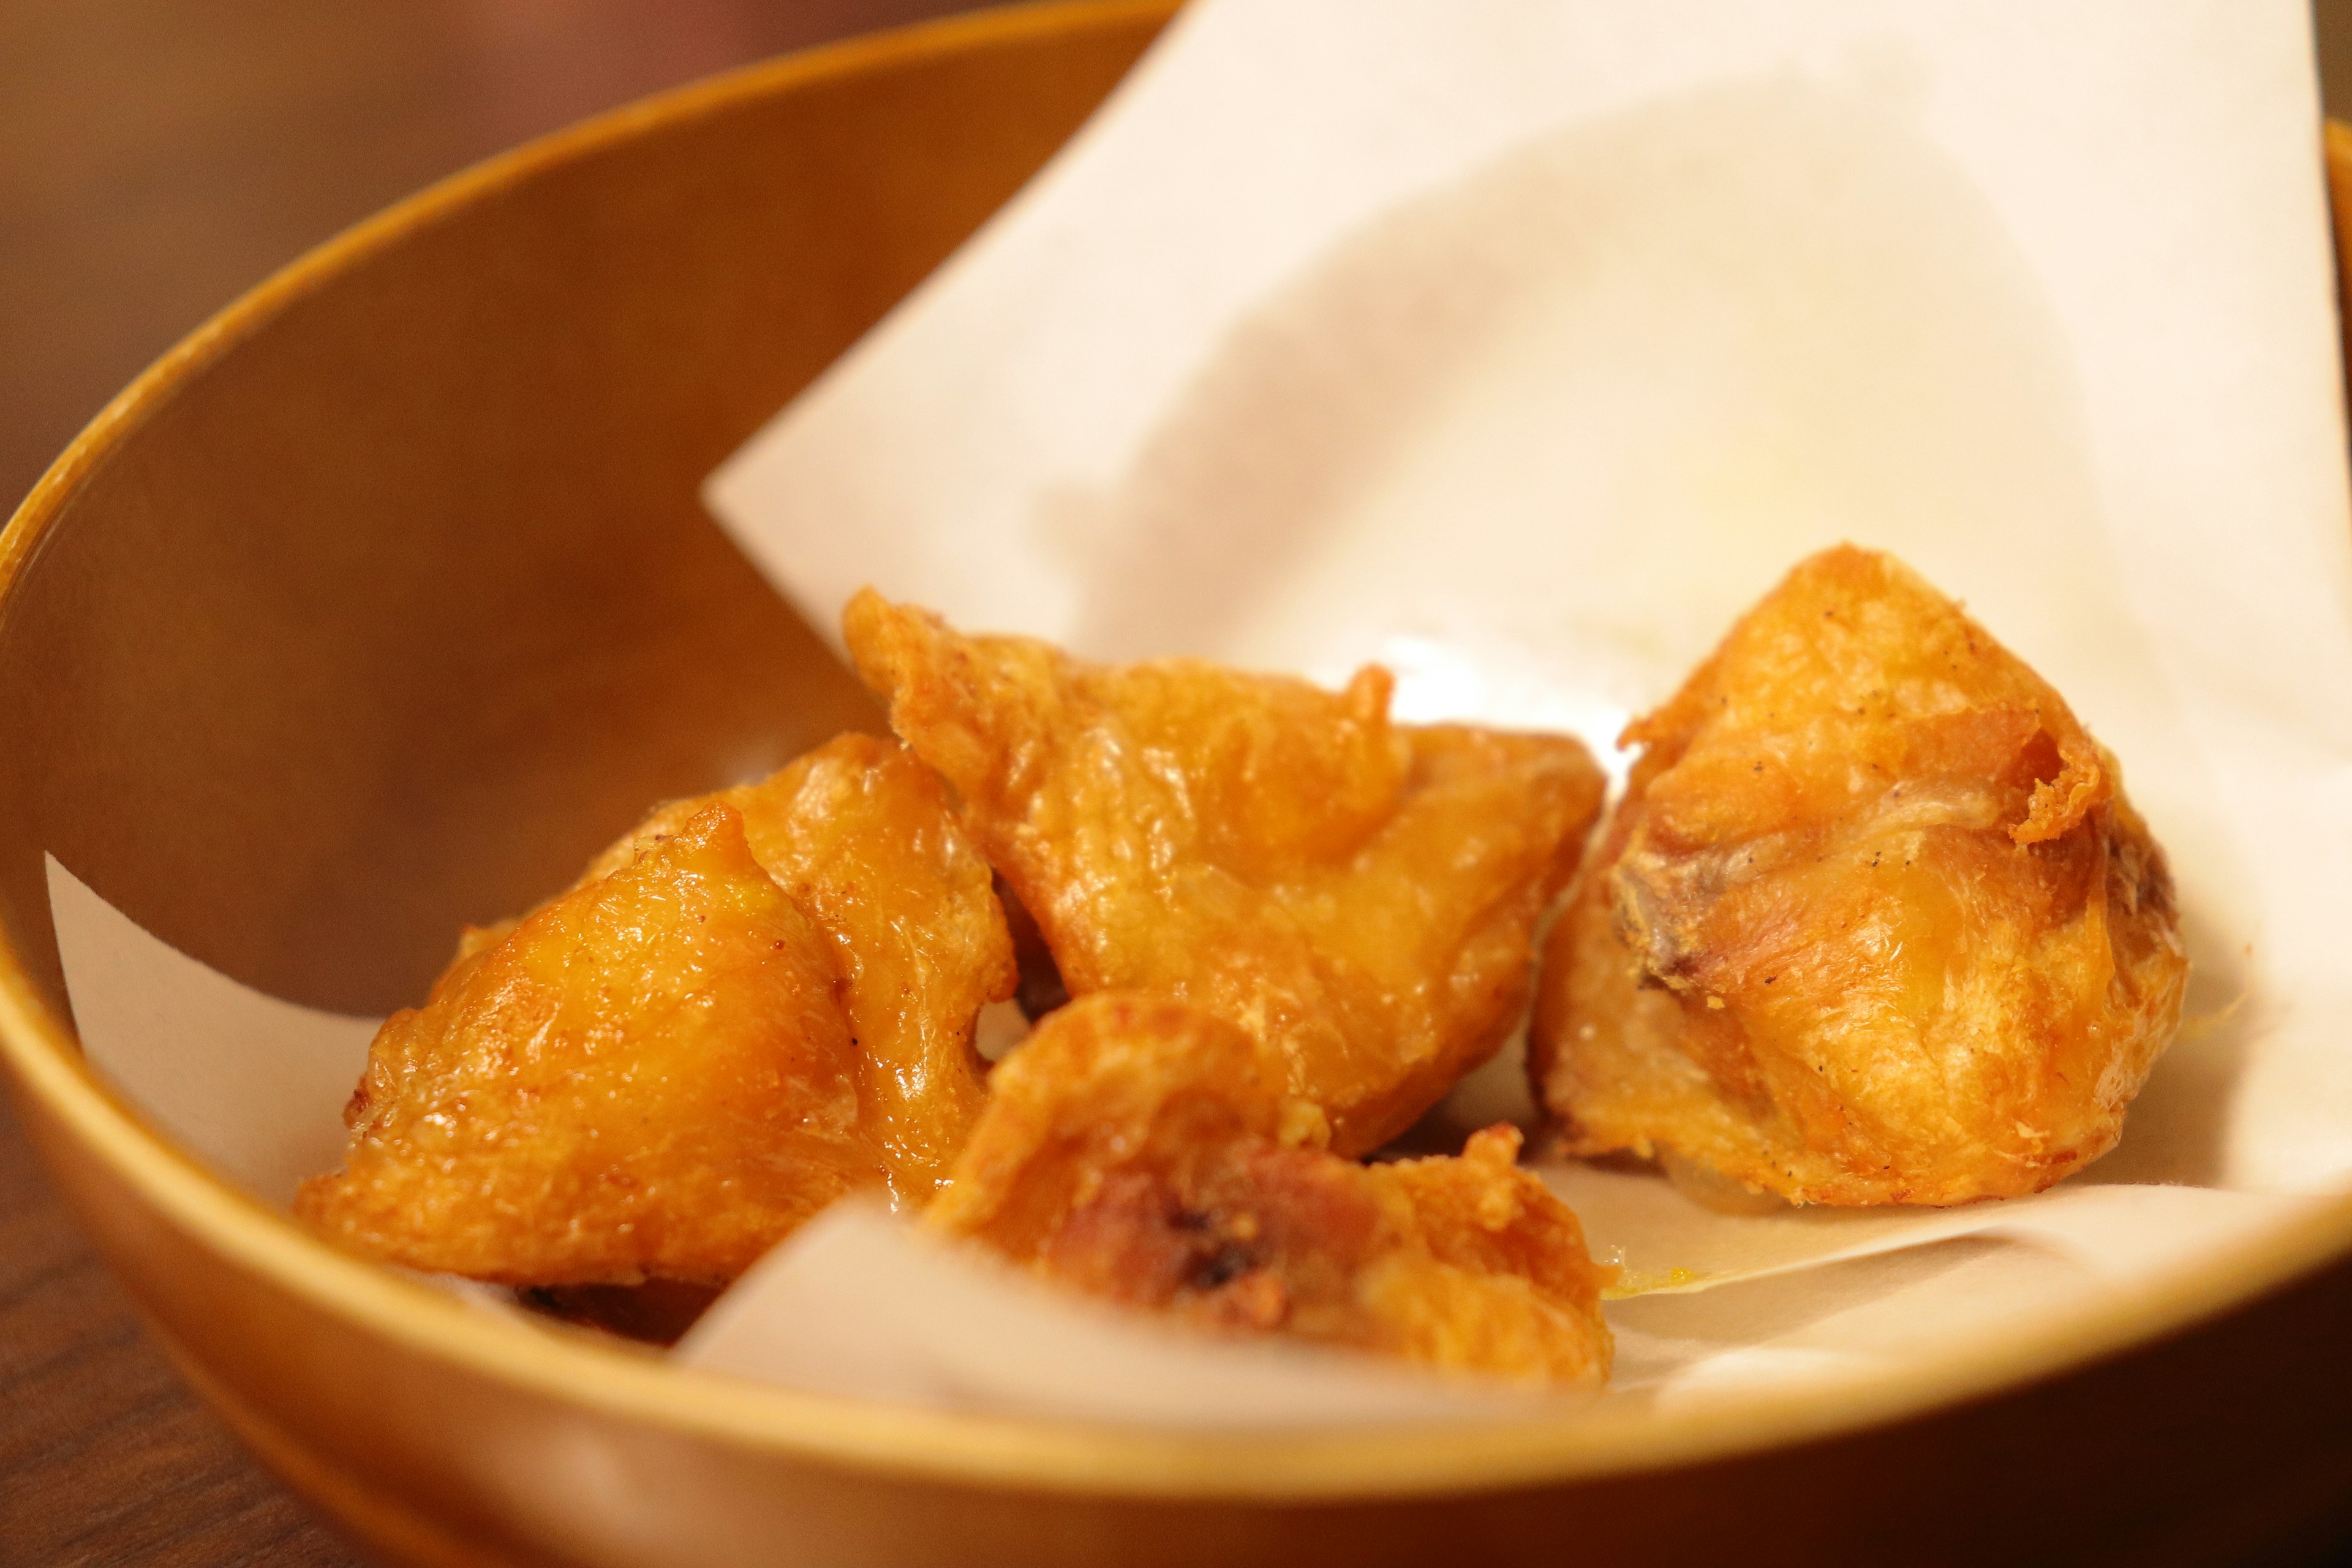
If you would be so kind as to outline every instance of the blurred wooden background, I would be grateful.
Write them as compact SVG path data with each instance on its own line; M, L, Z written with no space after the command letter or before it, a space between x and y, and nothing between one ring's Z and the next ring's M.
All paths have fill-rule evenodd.
M965 0L0 0L0 514L6 512L105 400L203 318L303 249L430 180L530 136L660 88L793 47L971 7ZM352 1563L347 1549L248 1460L177 1382L47 1190L5 1104L0 1104L0 1565ZM2352 0L2317 0L2324 68L2333 111L2352 117ZM2281 1541L2264 1568L2352 1560L2352 1541L2305 1525Z

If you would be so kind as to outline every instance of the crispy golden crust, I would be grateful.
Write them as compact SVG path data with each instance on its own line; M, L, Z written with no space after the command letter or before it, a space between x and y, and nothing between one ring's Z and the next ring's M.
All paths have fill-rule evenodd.
M991 1103L926 1223L947 1233L976 1237L1045 1275L1120 1303L1164 1311L1217 1332L1275 1332L1537 1383L1596 1383L1606 1377L1612 1344L1597 1300L1606 1273L1591 1263L1576 1217L1515 1161L1519 1137L1507 1126L1475 1135L1463 1156L1363 1167L1318 1147L1324 1121L1314 1107L1287 1096L1282 1066L1267 1048L1230 1024L1180 1003L1109 991L1082 997L1053 1015L997 1069Z
M1670 703L1627 730L1644 750L1602 843L1547 945L1531 1039L1531 1070L1571 1152L1670 1152L1801 1203L1938 1205L2040 1190L2114 1146L2127 1104L2178 1024L2187 966L2164 858L2123 795L2114 760L2091 740L2053 689L1936 591L1892 558L1843 546L1804 562L1741 622Z
M506 941L459 963L438 981L425 1008L395 1014L373 1045L368 1072L345 1115L353 1131L343 1171L304 1184L296 1212L332 1240L395 1262L511 1284L630 1283L646 1276L716 1280L732 1277L774 1240L849 1190L881 1180L881 1156L861 1128L850 1033L832 998L835 974L824 941L753 858L733 808L712 805L632 865L530 915Z
M1030 639L961 637L926 611L890 605L868 590L849 605L844 628L861 674L888 701L894 728L961 793L964 822L1038 922L1071 994L1125 988L1185 999L1243 1026L1281 1049L1292 1090L1325 1110L1340 1152L1364 1152L1393 1136L1502 1042L1526 995L1532 925L1569 875L1602 797L1603 776L1574 739L1390 724L1386 672L1367 668L1341 692L1186 659L1095 668Z
M527 1286L630 1283L644 1278L722 1282L839 1195L886 1183L908 1199L927 1201L985 1099L971 1030L980 1005L1012 993L1013 957L985 865L951 820L938 780L891 742L844 735L761 784L665 807L594 864L576 888L518 922L473 936L425 1005L387 1021L346 1118L353 1131L343 1171L304 1184L297 1213L344 1246L415 1267Z
M893 1188L908 1202L928 1201L984 1100L984 1068L972 1047L973 1021L982 1005L1012 996L1017 978L1013 944L987 862L954 819L947 791L937 775L900 745L886 739L853 733L835 738L761 783L665 806L592 866L585 881L608 873L710 800L740 809L753 855L829 940L844 981L843 1008L859 1048L860 1093L866 1119L891 1168Z

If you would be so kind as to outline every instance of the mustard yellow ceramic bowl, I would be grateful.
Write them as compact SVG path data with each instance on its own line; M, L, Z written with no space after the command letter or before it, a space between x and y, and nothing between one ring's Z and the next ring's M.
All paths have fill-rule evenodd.
M1679 1417L1632 1400L1438 1437L1373 1431L1223 1438L959 1416L817 1398L668 1368L648 1353L504 1321L333 1252L206 1176L85 1070L64 998L43 883L47 850L169 942L274 994L348 1012L387 1010L418 994L458 924L527 905L653 801L739 776L875 713L698 510L697 481L971 231L1076 127L1167 18L1162 0L1000 10L766 65L629 108L456 177L322 248L236 303L143 375L73 445L14 519L0 560L0 1025L27 1124L63 1190L189 1377L269 1464L388 1561L420 1563L1275 1563L2220 1561L2352 1487L2351 1207L2326 1213L2173 1289L1975 1353L1927 1359L1864 1398L1766 1397Z

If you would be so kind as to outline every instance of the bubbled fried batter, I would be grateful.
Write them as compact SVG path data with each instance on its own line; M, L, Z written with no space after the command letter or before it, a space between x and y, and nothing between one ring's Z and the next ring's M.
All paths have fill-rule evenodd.
M1017 978L1013 943L987 862L955 821L940 778L901 746L884 738L843 734L761 783L667 805L590 868L589 879L606 873L710 800L740 810L752 853L828 940L843 979L843 1011L857 1043L861 1100L900 1198L926 1202L959 1148L984 1097L984 1068L972 1047L973 1022L982 1005L1011 996Z
M630 866L529 916L507 940L461 962L439 980L425 1007L395 1014L373 1044L367 1073L345 1116L353 1131L343 1171L304 1184L297 1213L333 1240L407 1266L513 1284L628 1283L647 1276L710 1280L730 1279L774 1240L846 1192L879 1180L881 1155L861 1126L849 1031L832 998L835 975L824 940L751 855L737 811L714 804Z
M1597 1300L1607 1272L1591 1264L1575 1215L1515 1163L1519 1134L1505 1126L1475 1135L1464 1155L1362 1167L1320 1148L1321 1113L1288 1094L1282 1062L1265 1046L1226 1022L1183 1004L1108 991L1083 997L1054 1014L996 1070L992 1102L926 1222L940 1231L976 1237L1048 1277L1122 1304L1160 1310L1214 1331L1278 1333L1536 1383L1595 1384L1606 1377L1612 1345Z
M1885 556L1842 546L1803 563L1743 620L1670 703L1627 729L1643 751L1603 842L1547 946L1530 1049L1539 1095L1562 1121L1570 1152L1666 1152L1798 1202L1947 1205L2042 1189L2114 1146L2129 1101L2178 1024L2187 968L2165 858L2122 794L2116 765L2046 683L1906 567Z
M1569 875L1602 797L1603 776L1573 738L1391 724L1387 672L1368 667L1341 692L1189 659L1095 668L1028 638L961 637L926 611L890 605L868 590L845 614L845 636L862 675L888 701L893 727L961 793L964 822L1038 923L1071 994L1128 988L1187 1000L1247 1029L1280 1049L1292 1091L1323 1108L1341 1153L1364 1152L1393 1136L1502 1042L1525 999L1532 925Z
M892 742L845 735L762 783L665 807L596 862L576 888L516 923L474 934L425 1005L387 1021L346 1118L353 1131L343 1171L306 1183L296 1206L313 1227L355 1249L418 1268L521 1285L627 1284L646 1278L724 1283L789 1231L850 1190L888 1184L903 1197L927 1201L985 1098L971 1033L979 1006L1012 992L1012 950L984 864L949 816L939 781Z

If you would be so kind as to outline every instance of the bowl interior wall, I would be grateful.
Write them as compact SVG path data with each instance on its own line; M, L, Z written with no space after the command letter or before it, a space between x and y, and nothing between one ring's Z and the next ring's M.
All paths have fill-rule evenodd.
M156 934L242 981L315 1006L373 1013L413 1002L445 961L458 924L511 914L558 886L653 802L765 771L839 729L879 722L866 696L709 521L696 496L700 479L954 248L1064 141L1148 43L1156 17L923 55L786 94L709 93L701 105L451 202L407 206L341 267L267 287L213 353L148 399L64 501L0 621L0 919L50 1004L64 1012L41 861L47 849Z

